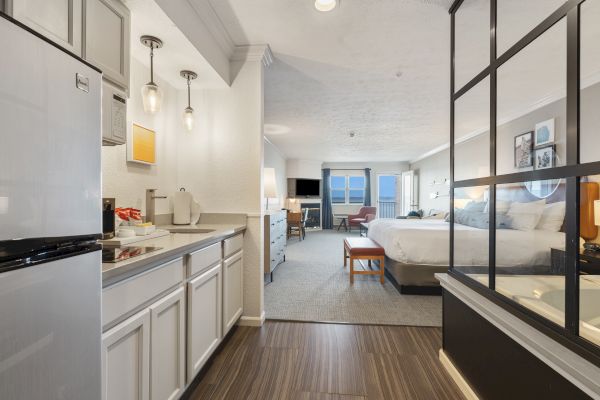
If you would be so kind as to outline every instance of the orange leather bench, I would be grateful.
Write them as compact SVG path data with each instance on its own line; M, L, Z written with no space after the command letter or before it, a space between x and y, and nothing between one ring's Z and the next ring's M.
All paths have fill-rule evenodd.
M384 265L385 253L383 247L371 239L363 237L349 237L344 239L344 268L346 267L348 257L350 260L350 283L354 283L354 275L380 275L380 279L381 283L384 283ZM379 270L366 269L360 270L354 270L354 260L362 260L364 259L368 260L368 266L371 267L371 261L375 260L379 261Z

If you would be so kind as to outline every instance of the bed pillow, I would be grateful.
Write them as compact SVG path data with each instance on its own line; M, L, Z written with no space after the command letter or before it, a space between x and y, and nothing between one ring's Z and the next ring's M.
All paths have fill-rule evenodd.
M473 227L481 229L489 229L489 214L481 212L473 212L467 211L463 209L455 209L455 223L459 224ZM512 223L512 218L506 215L496 215L496 225L497 229L511 229Z
M536 229L554 232L559 232L563 225L566 211L565 202L556 202L558 203L547 204L544 208L541 218L536 228Z
M506 215L509 210L511 205L510 201L497 200L496 203L496 214L499 215ZM486 203L485 207L483 211L483 212L488 213L489 211L489 203Z
M526 231L530 231L534 230L540 221L545 207L545 200L541 200L539 201L523 203L515 202L511 203L510 208L506 214L507 216L511 218L511 228L517 230Z
M483 212L487 205L487 201L470 201L465 205L464 210L470 212Z

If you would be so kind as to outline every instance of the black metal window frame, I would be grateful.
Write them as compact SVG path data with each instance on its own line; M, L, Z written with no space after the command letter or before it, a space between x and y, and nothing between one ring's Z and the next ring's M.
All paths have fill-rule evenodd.
M490 0L490 56L489 65L480 72L461 88L455 88L455 17L464 0L456 0L449 10L451 21L450 148L450 257L449 274L495 303L596 365L600 366L600 347L579 336L579 186L581 177L600 174L600 162L580 163L580 19L581 5L587 0L568 0L502 54L497 55L496 29L497 25L497 2L503 0ZM566 213L565 322L564 328L495 291L496 233L496 187L501 184L518 183L547 179L564 179L566 183ZM564 18L566 20L567 30L566 120L567 134L566 140L567 150L566 165L547 169L497 175L496 164L497 70L505 63L548 30ZM455 181L454 159L455 151L455 102L476 85L488 77L490 81L490 175L482 178ZM489 259L488 286L483 285L454 268L454 189L485 185L489 187Z

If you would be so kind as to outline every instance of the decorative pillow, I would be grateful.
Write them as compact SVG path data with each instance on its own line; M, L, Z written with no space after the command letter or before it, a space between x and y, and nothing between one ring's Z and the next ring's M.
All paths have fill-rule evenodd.
M485 209L487 205L486 201L471 201L465 205L464 209L465 211L474 212L484 212Z
M525 203L513 202L510 206L510 210L505 214L511 218L511 228L514 229L524 231L530 231L534 230L540 221L545 207L545 200Z
M506 214L509 210L511 205L510 201L497 200L496 203L496 215L502 215ZM483 212L488 213L489 211L489 203L486 203L485 207L483 211Z
M467 211L463 209L455 209L455 223L482 229L489 229L489 213ZM511 229L511 217L504 215L496 215L496 225L497 229ZM449 222L449 216L445 221Z
M556 202L558 203L547 204L544 208L541 218L536 228L536 229L550 231L555 232L559 232L564 222L566 210L565 202Z

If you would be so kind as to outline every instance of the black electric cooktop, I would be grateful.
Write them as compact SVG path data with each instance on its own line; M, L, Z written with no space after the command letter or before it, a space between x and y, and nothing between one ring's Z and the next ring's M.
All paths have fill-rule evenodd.
M127 246L129 247L109 248L102 248L102 263L116 263L122 261L145 254L162 249L161 247L149 247Z

